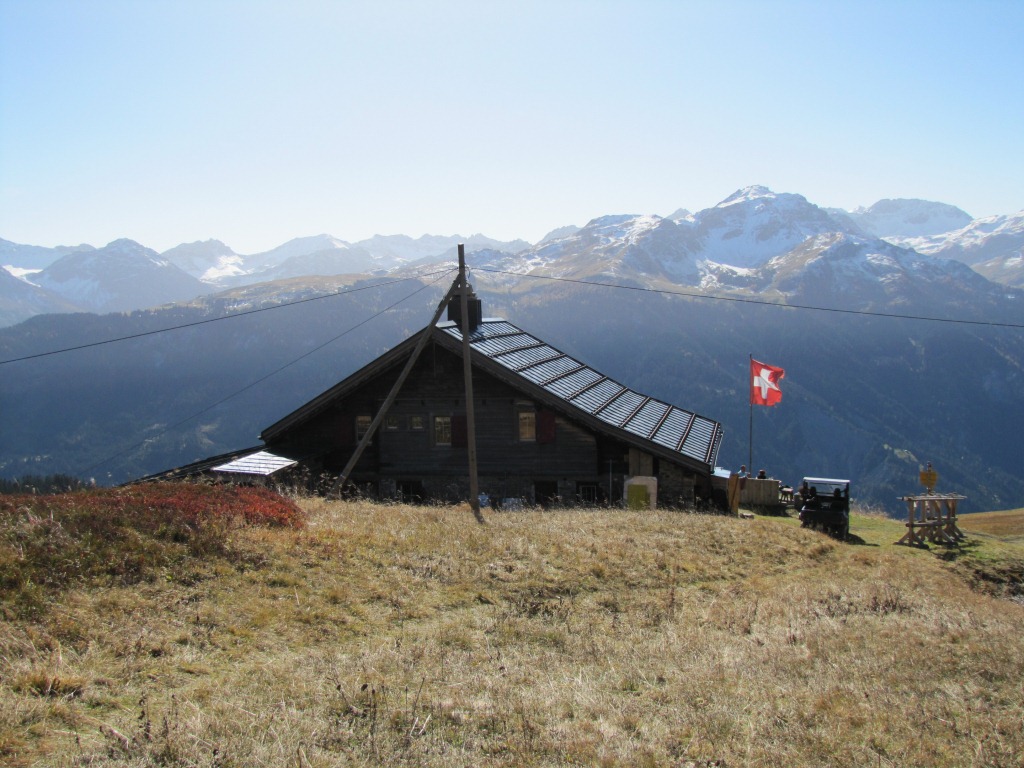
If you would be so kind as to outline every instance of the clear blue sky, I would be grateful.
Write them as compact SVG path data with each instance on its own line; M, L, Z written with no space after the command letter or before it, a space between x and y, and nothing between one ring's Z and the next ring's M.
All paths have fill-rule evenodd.
M599 0L368 2L289 0L0 0L0 238L48 246L131 238L160 251L185 242L217 237L240 253L262 252L296 236L329 233L350 242L377 234L473 234L536 241L553 228L613 213L667 213L705 208L751 183L802 194L818 205L851 208L888 197L915 197L952 203L979 217L1024 209L1024 1L975 2L842 0L711 1Z

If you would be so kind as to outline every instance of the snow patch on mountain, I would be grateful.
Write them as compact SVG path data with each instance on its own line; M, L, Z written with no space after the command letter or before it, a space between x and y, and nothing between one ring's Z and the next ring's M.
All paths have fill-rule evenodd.
M603 245L619 245L634 244L646 234L659 225L663 219L655 215L611 215L592 220L586 227L590 235L598 238Z
M516 253L530 247L524 240L500 241L478 233L465 237L458 235L445 236L433 235L424 235L415 239L405 235L376 236L353 244L371 254L380 269L390 269L416 261L436 259L454 253L460 243L464 245L467 252L484 250Z
M161 256L194 277L211 284L219 284L224 278L245 273L244 258L221 241L211 239L204 241L182 244L162 253Z
M911 248L924 254L956 259L968 264L975 264L993 258L1009 255L1024 245L1024 210L1011 215L999 215L978 219L957 230L934 236L913 238L886 238L899 245Z
M4 265L3 269L13 276L30 283L29 276L36 274L42 271L41 269L30 269L22 268L11 265Z
M257 273L280 265L289 259L314 253L333 250L347 250L351 244L327 234L319 235L295 238L271 250L246 257L245 264L248 273Z
M954 231L970 224L972 217L958 207L948 204L917 199L883 199L866 208L861 207L849 212L841 211L869 235L886 239L898 237L924 237Z
M239 276L245 274L244 259L241 255L233 255L231 256L223 256L218 259L215 264L204 271L198 276L201 281L216 285L221 283L227 278Z
M814 235L831 232L844 231L844 225L800 195L785 193L778 194L763 186L751 186L738 191L714 207L700 212L694 216L693 238L702 258L718 263L744 267L756 266L790 250Z
M509 267L509 271L580 279L612 277L633 281L640 279L671 279L685 281L697 279L698 271L683 228L668 219L655 215L616 214L595 218L579 229L559 238L543 241L529 250L516 254Z
M94 250L92 245L84 244L73 246L58 246L53 248L31 245L20 244L0 239L0 263L23 269L40 270L48 266L64 256L74 252Z
M960 262L926 256L880 239L872 239L843 233L809 239L786 255L770 261L763 268L762 288L780 291L792 302L812 303L839 308L880 308L894 305L939 306L959 298L964 299L966 316L982 314L986 305L1005 302L1008 296L1005 287L992 283Z
M538 245L544 244L556 240L562 239L573 235L580 231L580 227L573 225L567 225L548 232L537 244Z
M1015 250L974 265L973 269L985 277L995 282L1020 288L1024 287L1024 245Z
M36 284L81 307L97 312L129 311L171 302L191 299L208 291L208 287L153 251L127 238L115 241L100 249L70 253L35 275L33 280Z
M21 278L15 276L5 269L0 269L0 327L13 325L38 314L76 312L82 309L72 303Z

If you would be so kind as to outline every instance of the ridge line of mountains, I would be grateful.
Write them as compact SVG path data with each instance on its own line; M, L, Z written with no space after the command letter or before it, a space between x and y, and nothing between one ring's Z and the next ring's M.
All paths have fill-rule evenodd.
M713 207L693 214L681 209L670 215L606 215L583 225L558 228L533 245L521 240L502 242L479 234L468 237L381 235L352 244L328 235L297 238L267 252L244 256L217 240L182 244L160 253L125 238L99 248L86 245L49 248L0 241L0 327L11 325L37 314L68 312L124 312L190 300L233 288L312 275L377 275L399 273L453 260L457 243L465 242L473 266L487 266L517 273L580 277L602 276L697 287L706 291L799 292L793 276L815 259L842 250L848 261L853 250L876 282L883 279L880 261L891 260L910 277L927 271L926 279L937 280L936 270L948 272L948 280L973 280L949 260L964 264L989 281L1010 288L1024 287L1024 212L975 220L954 205L917 200L884 200L854 211L820 208L801 196L754 186L738 191Z

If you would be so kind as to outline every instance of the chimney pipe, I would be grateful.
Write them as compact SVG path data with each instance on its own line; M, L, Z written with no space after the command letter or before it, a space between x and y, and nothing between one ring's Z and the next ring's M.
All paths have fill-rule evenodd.
M470 332L474 331L480 324L482 320L482 301L476 296L471 284L466 283L467 292L467 306ZM447 319L455 323L461 330L462 326L462 309L461 294L452 297L449 301L448 306Z

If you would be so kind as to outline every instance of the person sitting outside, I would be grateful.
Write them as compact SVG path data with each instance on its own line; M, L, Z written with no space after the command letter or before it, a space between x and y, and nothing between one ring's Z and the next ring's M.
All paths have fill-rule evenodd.
M821 500L817 495L817 491L815 487L810 487L803 497L803 502L799 517L804 527L808 526L814 522L818 512L821 510Z
M846 509L847 503L842 491L838 487L834 489L831 505L831 509L838 511L842 511Z
M808 484L805 480L800 487L795 491L794 498L795 507L798 509L802 508L803 504L809 496L809 489Z

